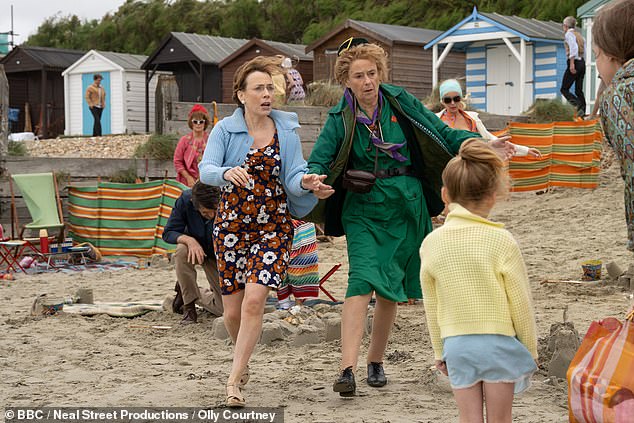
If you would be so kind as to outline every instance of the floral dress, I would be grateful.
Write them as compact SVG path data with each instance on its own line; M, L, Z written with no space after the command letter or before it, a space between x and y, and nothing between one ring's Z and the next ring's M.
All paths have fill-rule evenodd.
M293 228L290 214L287 207L287 198L280 179L281 163L279 141L276 132L271 143L259 149L251 148L243 166L250 175L250 180L244 188L230 183L225 185L218 210L213 232L213 240L217 262L220 282L223 295L229 295L244 289L246 283L257 283L277 290L285 276L290 258L290 252L293 236Z

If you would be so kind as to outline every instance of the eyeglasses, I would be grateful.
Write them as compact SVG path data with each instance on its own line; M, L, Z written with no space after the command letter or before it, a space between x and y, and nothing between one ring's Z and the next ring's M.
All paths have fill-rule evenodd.
M459 103L461 100L461 96L456 96L454 97L444 97L443 99L443 103L447 104L454 103Z
M192 120L192 123L195 124L205 124L206 122L206 120Z

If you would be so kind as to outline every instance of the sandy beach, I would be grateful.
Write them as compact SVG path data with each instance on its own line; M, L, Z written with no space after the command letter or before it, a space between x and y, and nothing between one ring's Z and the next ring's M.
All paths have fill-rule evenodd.
M96 302L161 301L174 287L175 273L168 267L151 267L141 270L16 275L15 281L0 281L0 331L3 337L0 346L0 405L11 406L129 406L220 407L224 402L224 386L231 362L231 345L212 336L212 316L203 312L198 325L179 326L181 316L165 312L151 312L135 319L64 314L32 317L29 310L33 299L40 292L59 297L73 294L79 288L91 288ZM363 344L357 380L358 397L343 400L330 389L338 368L340 341L334 341L296 347L285 341L257 346L251 364L252 378L244 392L249 406L284 407L286 422L457 422L457 410L451 393L443 389L429 369L434 363L425 321L423 303L400 307L386 357L387 387L376 389L365 385L365 354L368 342ZM583 337L591 321L611 316L623 317L630 303L629 293L608 279L604 266L602 284L541 284L543 280L581 279L581 263L591 258L617 262L624 270L634 261L625 247L626 233L623 206L623 189L617 162L602 170L599 189L591 190L557 188L545 194L516 193L496 206L491 219L504 222L522 247L531 282L541 346L547 344L550 325L562 321L564 307L568 307L567 316ZM566 381L548 381L544 362L529 391L514 400L514 422L567 422ZM345 294L347 269L345 239L340 238L320 244L320 269L323 274L335 263L342 262L343 266L326 285L339 300ZM152 329L155 324L170 329ZM199 285L206 283L200 275Z

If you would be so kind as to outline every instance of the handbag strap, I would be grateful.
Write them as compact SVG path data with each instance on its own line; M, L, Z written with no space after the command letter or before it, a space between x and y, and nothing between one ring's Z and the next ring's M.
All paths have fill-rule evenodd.
M353 98L354 109L352 110L353 118L353 122L351 132L351 136L350 147L348 155L348 159L346 161L345 166L343 170L344 175L349 168L349 164L351 160L350 156L352 151L352 145L354 141L355 134L356 120L356 112L357 102L356 98ZM375 176L378 168L378 148L371 143L375 150L375 156L373 173Z
M378 168L378 147L374 146L375 152L374 164L374 168L372 174L376 176L376 175ZM350 156L349 156L347 161L346 162L345 167L343 171L343 175L349 168L349 164L351 160ZM352 140L354 143L354 139ZM354 134L353 137L354 138Z
M378 167L378 147L374 146L375 152L375 156L374 165L373 174L376 175Z

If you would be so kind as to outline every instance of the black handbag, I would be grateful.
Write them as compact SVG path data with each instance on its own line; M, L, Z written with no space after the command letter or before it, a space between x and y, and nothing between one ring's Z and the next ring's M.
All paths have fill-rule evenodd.
M375 146L375 154L374 171L372 172L355 169L346 169L343 176L342 183L342 187L347 190L352 192L365 194L370 192L376 181L376 173L378 162L378 148Z

